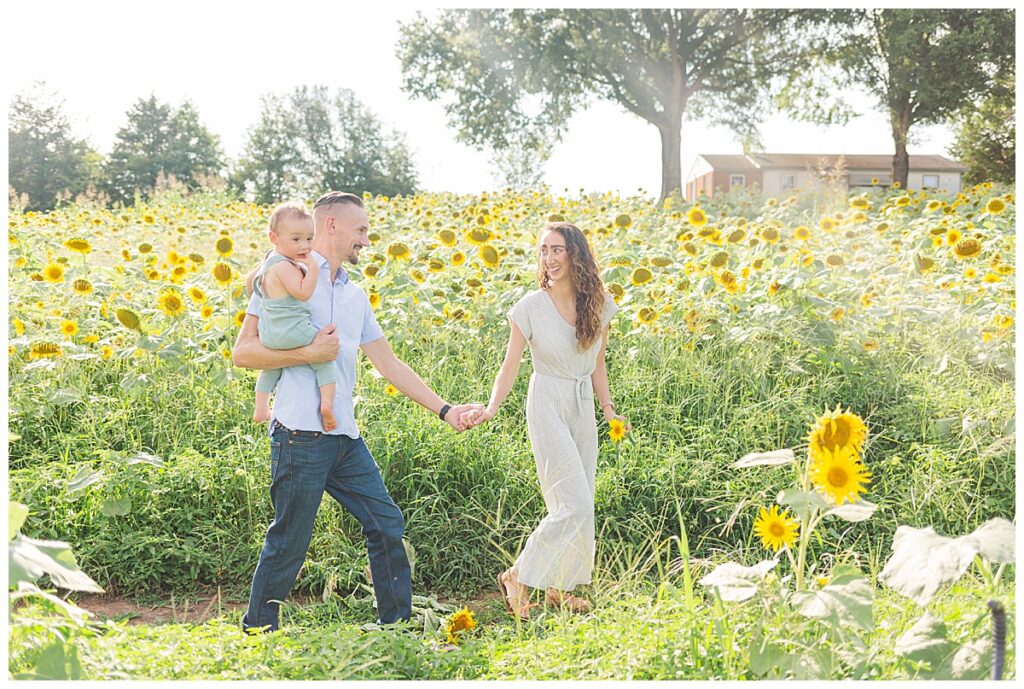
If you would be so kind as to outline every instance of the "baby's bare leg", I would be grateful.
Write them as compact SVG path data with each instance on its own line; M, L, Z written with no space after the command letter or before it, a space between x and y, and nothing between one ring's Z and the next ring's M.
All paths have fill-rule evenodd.
M254 422L259 423L270 421L271 416L270 397L269 393L257 391L255 394L255 407L253 415Z
M320 409L324 431L328 432L334 430L337 426L336 420L333 410L333 402L335 394L335 384L331 383L320 387L321 400Z

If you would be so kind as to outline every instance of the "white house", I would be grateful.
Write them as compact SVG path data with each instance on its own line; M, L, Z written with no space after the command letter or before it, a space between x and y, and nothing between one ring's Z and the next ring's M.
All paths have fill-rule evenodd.
M792 190L821 184L822 175L837 177L849 189L891 184L892 154L787 154L753 153L736 155L701 154L697 156L686 183L686 199L693 201L701 191L709 196L740 186L756 186L769 195L778 196L787 194ZM961 190L961 178L967 167L940 155L909 155L908 188L934 188L957 192Z

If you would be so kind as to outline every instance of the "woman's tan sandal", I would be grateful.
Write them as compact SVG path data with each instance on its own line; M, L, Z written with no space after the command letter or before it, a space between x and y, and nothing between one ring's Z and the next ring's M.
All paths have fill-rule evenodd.
M573 595L560 592L553 589L549 589L546 594L546 600L549 605L560 607L573 613L582 614L591 611L591 604L586 600Z
M517 584L508 584L509 572L503 572L498 574L497 579L499 589L501 593L504 604L508 613L513 616L526 621L530 618L529 609L534 606L528 603L519 605L518 611L514 606L509 595L508 585L516 587L517 591L521 591Z

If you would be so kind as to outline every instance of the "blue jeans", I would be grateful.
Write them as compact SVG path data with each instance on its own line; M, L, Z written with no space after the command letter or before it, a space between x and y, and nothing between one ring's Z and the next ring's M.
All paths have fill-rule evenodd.
M279 602L286 598L304 561L311 538L315 518L324 492L328 493L360 522L366 540L380 623L388 623L409 619L411 614L411 570L403 544L404 517L385 488L379 469L362 439L309 431L292 431L278 426L271 439L271 495L275 516L267 531L264 545L253 577L251 594L243 622L245 628L267 627L275 631L279 624Z

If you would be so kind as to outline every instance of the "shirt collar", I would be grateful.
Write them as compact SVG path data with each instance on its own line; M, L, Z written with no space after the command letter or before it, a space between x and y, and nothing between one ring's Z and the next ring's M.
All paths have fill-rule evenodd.
M314 250L310 253L318 262L322 272L330 268L328 259ZM349 276L347 272L343 267L339 266L339 267L335 277L342 285L349 283Z

